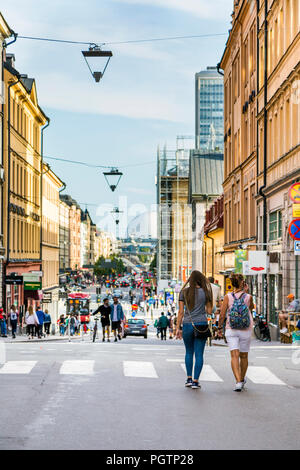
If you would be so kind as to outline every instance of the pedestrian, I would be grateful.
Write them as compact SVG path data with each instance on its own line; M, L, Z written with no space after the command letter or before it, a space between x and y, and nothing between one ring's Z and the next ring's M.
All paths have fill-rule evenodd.
M158 339L160 333L160 329L158 325L159 319L158 321L157 317L154 323L154 327L158 330L157 331L156 335Z
M18 319L18 312L15 305L12 305L11 307L10 318L10 322L12 330L12 338L14 339L16 338L16 334Z
M7 337L7 321L5 313L3 309L4 308L0 308L0 320L1 336L3 337Z
M114 341L117 342L117 336L120 341L121 339L120 331L121 329L121 321L123 320L124 316L123 309L121 305L118 300L118 297L114 296L113 299L113 303L110 308L111 308L111 311L110 316L111 314L112 329L115 338Z
M59 326L60 336L64 336L65 332L66 325L66 321L64 315L62 315L64 314L60 315L58 323L59 323Z
M76 319L75 315L73 314L72 314L69 319L70 325L70 336L74 336L75 335Z
M225 318L226 313L227 315L225 330L225 335L231 355L231 365L234 376L236 380L234 391L241 392L245 385L246 381L246 374L248 367L248 355L250 348L253 323L252 311L254 308L253 299L251 295L244 292L244 278L242 274L232 274L230 278L233 288L233 292L225 295L220 314L218 329L218 336L223 337L223 325Z
M208 277L209 283L210 281L213 297L213 308L212 313L215 314L220 305L221 292L221 288L220 287L216 282L214 278L215 277Z
M101 321L103 336L102 341L105 342L105 334L107 334L107 342L110 342L110 323L111 311L111 307L109 304L109 300L110 299L106 298L103 301L103 305L102 305L92 314L95 315L100 312L101 316Z
M171 313L168 314L169 332L169 339L173 339L173 317Z
M46 335L49 336L50 334L51 318L51 317L47 309L45 309L45 315L44 313L45 318L44 323L44 330Z
M38 325L39 325L39 321L37 316L33 309L32 305L31 304L28 308L28 312L27 310L25 317L25 322L27 326L27 330L28 338L29 340L34 338L35 330Z
M166 340L166 336L167 328L169 325L169 321L167 317L165 316L164 312L161 312L161 316L158 321L158 326L160 330L161 338L161 340Z
M185 361L187 376L185 386L195 389L200 389L199 379L203 366L203 355L207 339L211 336L207 318L207 315L211 315L212 311L213 296L210 281L200 272L195 270L191 274L189 278L183 287L179 295L179 309L177 323L176 338L180 339L183 338L186 352L185 357ZM192 377L193 370L194 357L195 355L194 378Z
M39 339L41 339L43 335L43 326L45 318L45 314L44 313L41 309L39 305L38 305L36 309L36 314L38 318L38 324L36 330L37 334Z

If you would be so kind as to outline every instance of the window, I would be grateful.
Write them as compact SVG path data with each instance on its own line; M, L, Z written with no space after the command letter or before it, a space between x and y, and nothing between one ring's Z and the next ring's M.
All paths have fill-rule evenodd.
M282 213L279 211L278 211L271 213L269 216L269 241L273 241L276 240L282 236Z

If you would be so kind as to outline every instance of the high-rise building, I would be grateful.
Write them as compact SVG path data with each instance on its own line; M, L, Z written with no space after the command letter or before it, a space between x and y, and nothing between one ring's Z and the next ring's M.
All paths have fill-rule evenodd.
M216 67L207 67L207 70L201 71L195 75L195 148L203 153L214 152L218 152L223 153L224 140L223 129L223 116L224 102L223 79L218 72Z

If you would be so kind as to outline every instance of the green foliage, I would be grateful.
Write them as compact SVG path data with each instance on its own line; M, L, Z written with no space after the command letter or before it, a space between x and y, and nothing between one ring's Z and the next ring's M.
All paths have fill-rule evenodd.
M97 277L110 275L115 274L123 274L126 270L125 266L122 260L115 255L111 255L109 259L110 259L110 263L106 263L106 259L102 256L96 261L94 269L94 273Z
M155 252L155 255L150 265L150 270L153 271L154 271L154 270L157 266L157 255Z

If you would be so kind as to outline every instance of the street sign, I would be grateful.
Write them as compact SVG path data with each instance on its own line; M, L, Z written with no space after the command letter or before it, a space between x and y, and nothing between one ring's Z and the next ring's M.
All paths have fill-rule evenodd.
M44 293L43 294L43 300L42 298L43 303L52 303L52 292L46 292Z
M296 203L296 205L294 202L293 207L293 218L295 219L300 218L300 203Z
M42 283L40 282L24 282L24 290L38 290L42 288Z
M226 278L225 285L225 293L227 294L231 292L233 292L233 286L232 286L230 278Z
M268 264L268 260L267 251L249 251L249 268L252 273L257 274L267 274Z
M295 256L300 256L300 241L294 241L294 252Z
M300 242L300 217L299 219L295 219L290 223L289 228L289 233L291 237L292 238L297 241L299 240Z
M133 319L136 315L136 312L134 310L132 313L132 314Z
M289 188L289 196L291 200L295 203L300 203L300 182L298 182L294 184Z
M30 274L33 275L41 277L43 276L43 271L31 271Z

